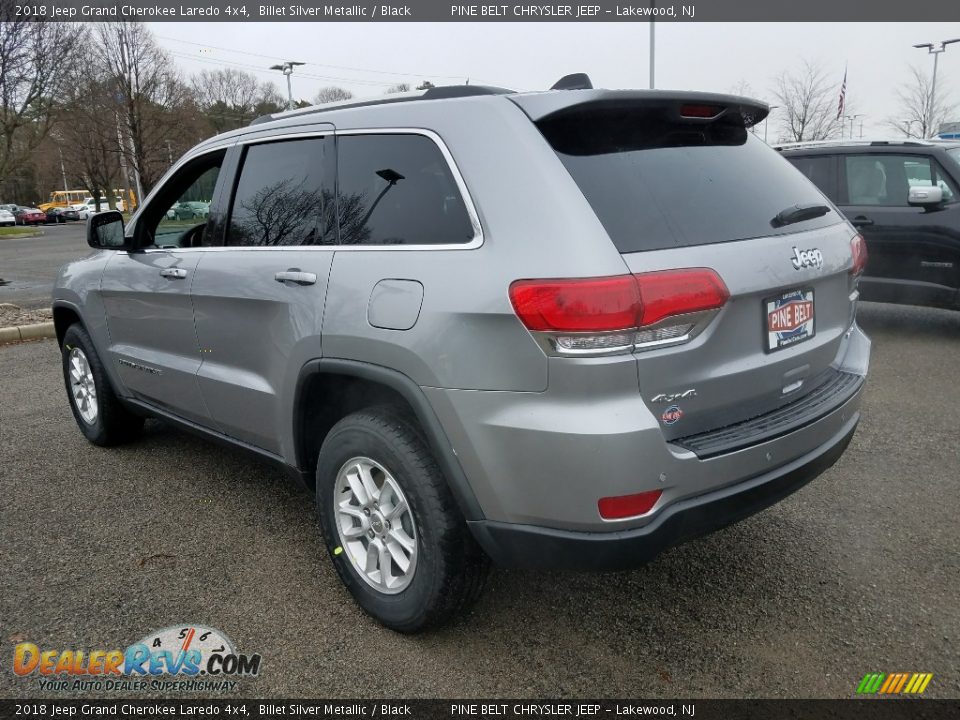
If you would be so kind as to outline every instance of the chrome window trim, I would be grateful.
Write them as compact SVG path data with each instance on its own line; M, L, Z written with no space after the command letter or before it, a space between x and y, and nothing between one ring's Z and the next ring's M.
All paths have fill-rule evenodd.
M234 246L230 245L194 248L162 247L145 248L137 252L214 252L239 250L248 251L271 251L380 252L473 250L482 246L485 239L478 211L461 172L448 147L437 132L423 128L405 127L386 127L338 129L329 125L328 128L248 138L237 138L230 143L187 155L173 166L146 198L141 207L145 206L168 178L185 164L207 153L228 150L233 147L331 135L387 135L410 134L423 136L433 141L443 157L460 193L474 232L473 238L465 243L390 245L344 245L340 244L318 245L252 246ZM136 222L140 212L139 207L129 226Z

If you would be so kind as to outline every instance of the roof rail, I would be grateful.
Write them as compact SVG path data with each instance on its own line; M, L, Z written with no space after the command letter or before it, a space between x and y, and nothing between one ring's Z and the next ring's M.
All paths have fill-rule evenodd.
M250 122L251 126L275 120L322 113L332 110L348 109L420 100L437 100L478 96L508 94L515 91L499 87L478 85L456 85L433 87L426 90L395 94L373 99L337 101L261 116Z
M793 142L772 144L771 147L777 150L834 147L854 147L887 146L924 147L936 144L928 140L914 139L881 139L865 140L826 140Z

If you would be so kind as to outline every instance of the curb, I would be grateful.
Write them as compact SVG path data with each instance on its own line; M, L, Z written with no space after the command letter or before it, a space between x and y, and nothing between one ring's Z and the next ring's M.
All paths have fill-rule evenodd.
M32 340L51 338L56 337L55 327L52 321L47 322L20 326L0 328L0 345L11 344Z

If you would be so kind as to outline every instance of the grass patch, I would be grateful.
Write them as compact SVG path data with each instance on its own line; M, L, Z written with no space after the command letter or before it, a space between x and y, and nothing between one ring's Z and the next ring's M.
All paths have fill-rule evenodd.
M42 234L42 231L34 227L13 226L15 227L0 227L0 237L11 236L34 236Z

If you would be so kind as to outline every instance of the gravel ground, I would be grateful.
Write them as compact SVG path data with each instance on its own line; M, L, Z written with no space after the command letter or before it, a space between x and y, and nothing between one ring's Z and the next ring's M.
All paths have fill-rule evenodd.
M16 678L10 670L13 643L27 639L45 648L123 648L153 630L185 622L204 623L226 632L241 652L263 654L261 675L241 683L235 696L441 697L589 696L622 697L850 697L865 672L933 672L928 697L960 697L960 543L958 536L960 461L960 395L955 380L960 347L960 313L864 304L860 321L876 341L862 424L845 457L824 476L776 506L721 532L670 551L639 571L615 574L554 574L496 571L474 612L441 631L418 637L404 637L381 628L358 610L336 579L320 540L312 503L280 474L239 452L211 445L154 422L138 443L117 450L91 447L75 428L61 385L56 344L51 340L0 348L0 697L38 696L36 680Z
M52 319L52 309L46 308L24 309L12 304L0 304L0 328L46 322Z

